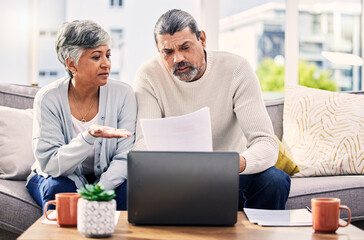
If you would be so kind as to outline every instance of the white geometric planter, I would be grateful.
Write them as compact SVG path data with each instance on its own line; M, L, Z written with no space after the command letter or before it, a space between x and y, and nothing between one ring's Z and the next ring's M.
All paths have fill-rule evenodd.
M114 225L116 206L116 201L113 199L109 201L91 201L81 198L78 200L77 217L77 228L80 233L87 237L94 238L102 238L111 236L114 231Z

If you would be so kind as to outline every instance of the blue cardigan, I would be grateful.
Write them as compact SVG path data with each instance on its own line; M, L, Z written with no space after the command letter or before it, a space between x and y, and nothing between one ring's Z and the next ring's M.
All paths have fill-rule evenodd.
M118 128L128 129L133 135L130 137L117 139L95 138L86 131L74 136L71 115L68 98L69 77L65 77L54 82L46 86L39 90L35 97L34 104L33 137L32 143L33 151L36 160L32 167L32 172L28 177L28 181L37 173L42 176L46 177L50 176L55 177L67 177L75 182L77 188L83 187L87 182L85 178L82 174L82 163L86 158L89 152L94 148L95 150L94 172L99 182L104 186L106 190L114 189L123 183L127 177L127 153L132 149L135 138L135 129L137 109L137 105L134 93L131 87L124 82L109 79L106 85L100 87L98 118L98 124Z

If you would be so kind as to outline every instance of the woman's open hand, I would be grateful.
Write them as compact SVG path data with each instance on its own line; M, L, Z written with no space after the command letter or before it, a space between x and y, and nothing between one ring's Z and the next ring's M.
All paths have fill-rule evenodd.
M106 126L104 126L96 124L92 124L88 129L88 131L91 135L95 137L110 138L125 138L133 135L132 134L132 133L125 129L118 129Z

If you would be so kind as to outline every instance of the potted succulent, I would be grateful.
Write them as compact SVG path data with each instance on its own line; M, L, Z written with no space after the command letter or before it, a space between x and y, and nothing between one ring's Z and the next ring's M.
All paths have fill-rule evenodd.
M81 197L78 201L77 219L77 228L80 233L87 237L98 238L109 237L114 231L115 224L114 223L115 220L116 202L113 198L116 196L114 190L105 191L102 185L98 184L93 185L91 184L86 184L85 187L77 190Z

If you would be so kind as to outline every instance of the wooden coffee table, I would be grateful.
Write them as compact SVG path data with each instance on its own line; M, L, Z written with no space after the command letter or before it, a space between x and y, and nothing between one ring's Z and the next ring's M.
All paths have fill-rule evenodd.
M238 212L238 221L236 225L232 227L182 226L135 226L127 222L127 211L122 211L114 233L110 239L128 239L132 240L141 239L210 239L218 240L231 239L247 239L252 240L259 239L278 240L291 239L296 240L307 239L311 240L330 239L348 239L352 240L359 239L364 239L364 231L352 225L344 228L339 228L336 234L321 234L315 233L311 227L263 227L250 223L246 218L243 212ZM31 239L35 239L39 240L44 239L50 240L55 239L87 239L77 231L77 228L62 228L56 225L41 224L44 216L39 219L18 238L20 240Z

